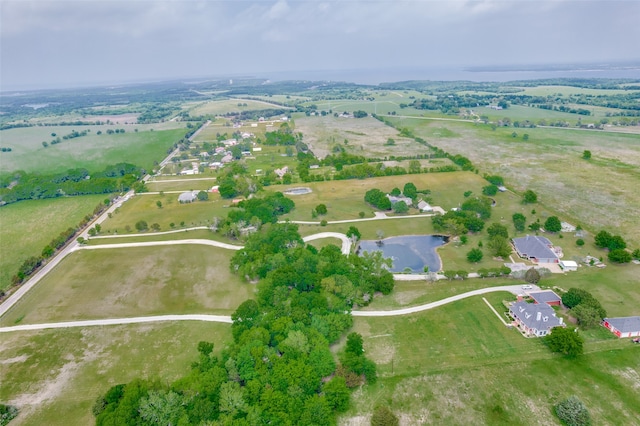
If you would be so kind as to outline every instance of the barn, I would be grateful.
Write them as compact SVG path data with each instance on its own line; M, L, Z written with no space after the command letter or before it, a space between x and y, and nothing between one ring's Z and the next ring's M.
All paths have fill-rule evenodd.
M619 338L632 337L640 336L640 316L634 316L630 317L605 318L601 324L608 329Z

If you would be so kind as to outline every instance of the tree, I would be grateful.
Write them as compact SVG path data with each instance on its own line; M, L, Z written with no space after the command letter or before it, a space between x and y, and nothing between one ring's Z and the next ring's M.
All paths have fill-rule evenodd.
M483 257L483 251L477 248L472 248L467 254L467 258L469 262L476 263L481 261Z
M584 246L585 242L583 239L577 239L576 241L576 245L580 247L583 246Z
M539 231L541 227L540 222L536 221L537 222L532 222L528 227L530 230L535 232Z
M497 186L492 184L493 185L484 186L482 189L482 193L487 196L492 196L496 195L498 191L498 187Z
M562 227L561 222L557 216L551 216L546 219L546 220L544 224L544 229L549 232L557 232L561 231Z
M636 249L632 252L632 256L635 260L636 259L640 260L640 249Z
M514 213L516 214L513 214L512 218L516 231L520 232L524 232L526 223L526 218L523 214L519 213Z
M402 201L397 201L393 206L393 208L394 212L400 214L408 212L409 208L406 203Z
M316 206L315 211L318 215L326 215L328 211L328 210L325 204L320 204Z
M399 420L397 416L386 406L379 406L374 409L373 414L371 418L371 426L399 426Z
M443 273L447 279L450 280L454 279L457 275L457 271L451 270L447 270Z
M347 232L346 231L346 236L350 238L355 237L357 241L358 240L361 238L361 234L359 230L354 226L350 226Z
M499 235L496 235L489 240L488 247L496 257L507 257L512 253L512 248L510 244L507 239Z
M632 257L631 253L630 253L624 249L613 249L615 250L611 250L608 254L608 258L611 262L620 263L627 263L631 262L632 258Z
M596 246L602 248L608 248L610 242L612 238L612 235L608 232L604 230L601 231L597 233L594 239L594 241Z
M505 226L498 223L492 223L487 229L487 233L492 237L497 236L501 236L507 239L509 238L508 231L506 227Z
M524 277L525 281L533 284L537 284L539 282L540 278L540 274L536 269L532 267L525 272L525 276Z
M207 201L209 197L207 192L205 191L199 191L197 195L197 199L200 201Z
M526 141L530 140L529 139L529 134L525 133L523 136L523 140Z
M591 151L587 150L584 150L582 156L582 158L586 160L590 160L592 156L592 155Z
M471 196L473 192L471 191L465 191L463 194L464 198L467 198Z
M353 354L357 356L361 356L364 352L363 343L363 339L361 335L352 331L347 337L345 352Z
M158 208L162 208L162 203L159 199L156 203L156 204Z
M46 148L50 145L45 141L43 141L42 144L43 147Z
M414 199L417 197L417 188L415 184L411 182L409 182L404 185L403 190L403 194L407 197Z
M574 395L556 404L554 408L557 416L563 423L569 426L590 426L591 422L590 415L585 405L580 401L578 397Z
M523 195L523 203L525 204L529 204L536 203L537 201L537 195L534 191L530 190L527 190Z
M136 221L135 227L139 232L145 231L148 229L148 225L146 221L142 220L141 220L137 222Z
M594 327L599 325L602 319L597 309L593 305L583 303L576 306L571 310L571 315L575 317L582 328L586 329Z
M560 353L570 357L574 357L582 354L584 341L577 331L570 328L558 327L554 327L549 335L545 336L543 339L552 352Z
M570 288L567 292L562 295L562 304L569 308L572 308L578 305L583 301L593 297L590 293L585 290L577 288Z
M328 403L331 408L338 412L342 412L346 411L349 405L350 396L350 392L346 384L346 381L344 377L336 376L323 385L323 392Z
M618 235L616 235L611 237L607 246L608 250L624 249L628 246L622 237Z

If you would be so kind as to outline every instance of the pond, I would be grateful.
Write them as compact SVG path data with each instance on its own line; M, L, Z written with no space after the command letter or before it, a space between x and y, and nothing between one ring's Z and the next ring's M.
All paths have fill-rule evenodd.
M367 252L381 251L386 258L391 258L393 262L390 272L404 272L407 267L414 273L420 273L424 272L424 267L428 266L430 271L434 272L440 270L441 266L441 262L436 250L437 247L444 245L447 241L448 237L432 235L416 235L414 236L407 236L391 237L381 241L365 240L360 242L358 253Z
M295 187L297 188L292 188L285 191L284 194L287 195L300 195L307 194L312 192L311 188L305 187Z

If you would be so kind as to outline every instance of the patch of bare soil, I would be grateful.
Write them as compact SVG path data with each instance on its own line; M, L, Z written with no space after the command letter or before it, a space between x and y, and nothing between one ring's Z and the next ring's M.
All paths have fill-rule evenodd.
M21 356L0 360L0 364L2 365L6 364L21 363L27 360L29 356L25 355L21 355Z

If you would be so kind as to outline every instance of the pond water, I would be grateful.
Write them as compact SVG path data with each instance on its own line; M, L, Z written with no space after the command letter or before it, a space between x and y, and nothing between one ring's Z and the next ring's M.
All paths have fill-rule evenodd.
M430 271L434 272L440 270L441 266L440 258L436 252L436 248L446 243L448 237L429 235L406 236L392 237L382 240L381 245L378 241L368 240L362 240L360 244L358 253L367 252L381 251L386 258L391 258L393 262L390 272L404 272L407 267L414 273L422 273L424 270L424 266L428 266Z
M292 188L284 192L285 195L298 195L307 194L312 192L311 188L305 187L298 187L296 188Z

